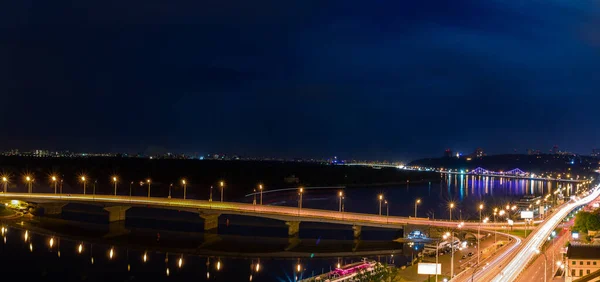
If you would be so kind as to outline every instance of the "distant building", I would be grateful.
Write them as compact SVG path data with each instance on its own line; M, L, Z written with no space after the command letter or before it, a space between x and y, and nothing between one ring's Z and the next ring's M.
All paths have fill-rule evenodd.
M600 272L600 245L570 245L567 250L566 258L565 281L569 282L579 280L581 277L592 274L598 271ZM584 281L599 281L599 278L588 280Z
M554 145L551 151L553 155L554 154L558 154L559 152L559 147L556 145Z
M594 148L593 150L592 148L592 152L591 156L596 157L598 157L600 155L600 151L598 149Z
M451 158L449 157L453 157L452 151L450 149L446 149L444 153L444 157Z
M474 153L474 155L476 158L480 158L484 156L485 156L484 150L481 148L477 148Z

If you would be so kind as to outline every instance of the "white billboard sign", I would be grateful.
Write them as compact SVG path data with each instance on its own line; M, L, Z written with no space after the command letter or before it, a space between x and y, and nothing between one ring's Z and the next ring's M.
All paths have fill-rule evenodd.
M418 266L418 274L433 275L441 275L441 264L429 263L419 263Z
M513 226L514 225L514 221L509 219L508 221L508 225Z
M533 215L534 215L533 211L521 211L521 218L524 219L533 219Z

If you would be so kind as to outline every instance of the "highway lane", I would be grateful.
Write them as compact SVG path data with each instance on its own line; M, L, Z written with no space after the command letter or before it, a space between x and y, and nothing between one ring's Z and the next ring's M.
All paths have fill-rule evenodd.
M573 225L574 220L572 218L568 223L564 223L559 226L561 230L544 251L547 257L546 266L547 281L551 281L554 274L557 269L556 261L557 262L562 260L561 250L563 250L566 243L570 237L569 227ZM544 256L540 254L531 265L530 265L522 272L517 281L528 282L544 282Z
M61 202L92 203L106 205L142 206L146 207L161 208L217 213L236 214L269 218L287 221L322 222L338 224L367 226L387 228L398 228L402 225L408 224L429 226L448 227L454 228L459 222L443 220L432 220L425 218L417 218L355 213L334 211L281 206L257 205L232 202L223 202L170 198L127 196L70 194L70 195L34 193L0 193L0 198L21 200L33 202ZM479 226L479 222L465 221L463 229L475 229ZM486 223L485 226L493 226L497 228L507 224L502 222ZM523 222L515 222L515 225L523 225Z
M536 251L544 242L558 224L573 210L579 206L587 204L600 196L600 186L596 186L590 195L580 199L573 200L563 206L557 211L535 230L533 234L529 237L527 241L510 260L508 263L491 281L495 282L506 281L515 281L519 275L525 268L532 258L536 256Z

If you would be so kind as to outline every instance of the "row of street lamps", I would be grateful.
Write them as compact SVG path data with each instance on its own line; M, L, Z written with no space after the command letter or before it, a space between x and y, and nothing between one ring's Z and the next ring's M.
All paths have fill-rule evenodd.
M28 174L25 178L25 182L28 188L28 193L32 193L32 185L34 181L33 177ZM85 175L81 175L79 179L82 184L83 188L83 194L86 195L87 193L87 183L89 180ZM54 193L57 194L59 193L58 188L58 183L59 179L56 175L52 175L50 179L53 184L54 188ZM4 188L3 192L7 194L9 180L7 176L2 176L3 188ZM117 196L117 191L119 180L117 176L112 176L111 180L114 184L114 195ZM180 180L184 190L183 199L187 198L187 183L186 179ZM140 184L146 183L148 186L148 197L152 196L151 195L151 179L146 179L145 181L141 181ZM223 200L223 191L225 184L224 180L219 182L221 194L221 203ZM134 184L134 180L130 182L129 196L132 196L132 185ZM172 183L169 188L169 199L171 195L171 189L173 185ZM61 185L60 188L60 194L62 194L62 186L63 180L60 180ZM259 185L261 192L261 205L262 203L262 185ZM210 202L212 200L212 186L211 188ZM95 188L94 193L95 195Z

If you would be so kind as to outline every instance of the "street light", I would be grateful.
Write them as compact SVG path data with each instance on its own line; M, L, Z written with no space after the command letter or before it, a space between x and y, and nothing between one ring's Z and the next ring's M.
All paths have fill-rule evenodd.
M223 202L223 193L224 185L225 185L224 181L220 181L221 198L221 202Z
M300 210L302 209L302 205L303 193L303 188L301 188L303 187L299 188L299 199L298 206Z
M378 196L379 200L379 214L381 217L382 213L382 207L383 195L381 194Z
M5 175L4 177L3 175L2 180L4 184L4 193L7 193L7 189L8 179Z
M263 185L261 184L259 184L260 198L260 205L264 204L263 203Z
M112 180L114 183L114 194L116 197L117 193L117 187L118 179L115 175L114 177L113 175Z
M27 177L25 178L28 185L28 193L32 193L32 184L33 178L29 176L25 176Z
M83 184L83 193L85 196L86 192L86 178L85 176L81 176L81 178L80 179Z
M51 176L51 179L54 184L54 194L57 194L57 177L55 176Z
M386 199L385 201L386 209L386 217L389 217L389 203Z
M454 203L450 203L449 206L449 219L451 223L452 220L452 210L455 206L455 204Z
M339 191L339 212L343 211L342 210L342 202L343 192L341 191Z
M149 179L147 179L148 189L148 198L150 198L151 194L151 180Z
M548 281L547 280L547 257L545 253L540 251L541 250L537 249L534 251L538 254L540 254L540 253L544 255L544 282Z
M478 226L478 232L477 245L477 249L478 255L477 253L478 265L480 262L480 254L481 256L480 247L480 230L482 219L482 210L484 209L484 205L480 203L479 208L480 222Z
M414 216L416 219L417 215L417 208L418 204L422 203L421 202L420 198L419 200L418 198L415 202L415 214Z
M187 189L187 183L185 179L183 179L182 182L184 190L184 194L183 198L184 200L186 199Z

